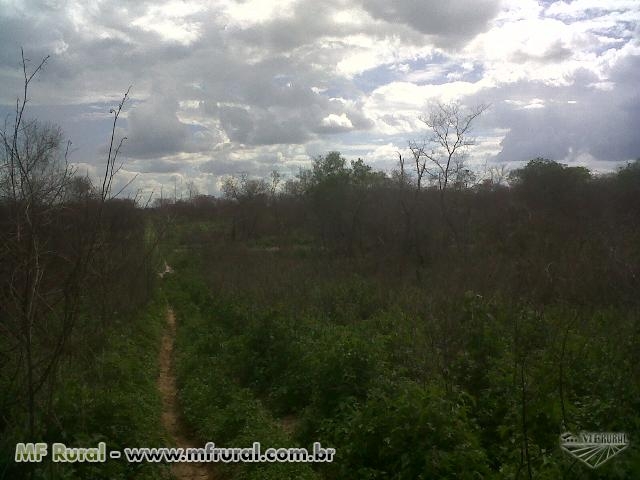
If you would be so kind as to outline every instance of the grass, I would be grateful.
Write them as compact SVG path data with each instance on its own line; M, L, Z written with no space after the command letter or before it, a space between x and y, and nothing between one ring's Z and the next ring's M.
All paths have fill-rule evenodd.
M176 313L178 325L176 346L177 358L177 376L181 403L185 418L203 445L210 440L218 446L233 447L250 447L255 441L260 442L263 448L296 446L294 441L251 389L242 386L234 374L233 359L229 352L234 349L220 326L225 321L217 322L211 317L212 310L206 307L212 301L197 279L178 273L167 277L164 288L168 298ZM308 465L292 463L244 463L238 464L220 465L220 470L226 479L274 479L289 478L314 479L318 476Z
M363 270L352 272L329 259L301 258L294 252L260 253L209 248L178 253L172 261L177 273L166 281L165 290L181 321L178 342L180 388L187 417L202 440L241 446L250 445L253 439L308 447L314 440L337 450L335 463L313 465L313 473L324 478L385 479L434 478L511 478L523 473L523 406L527 425L526 440L532 470L536 478L598 478L623 479L640 470L640 451L633 445L619 457L593 472L574 467L558 447L558 436L563 428L624 431L633 437L640 432L636 407L640 372L635 366L638 311L621 308L596 308L558 303L539 308L495 294L491 299L472 292L448 293L435 284L430 289L393 285ZM255 466L228 470L244 479ZM563 396L559 390L559 364L563 365Z
M58 375L59 386L53 399L55 415L48 419L49 426L46 436L40 440L50 443L61 442L68 446L80 447L95 446L102 441L106 443L108 450L128 447L165 446L167 442L160 423L161 403L157 389L159 347L165 319L165 302L158 295L144 310L126 318L113 318L101 347L94 349L87 338L72 346L73 352L60 367ZM35 466L34 479L76 479L145 480L170 478L169 470L165 465L149 463L129 464L124 458L97 464L43 462ZM13 449L16 441L32 441L7 435L2 442L2 458L6 459L0 467L0 478L13 479L26 477L27 473L25 464L13 464Z

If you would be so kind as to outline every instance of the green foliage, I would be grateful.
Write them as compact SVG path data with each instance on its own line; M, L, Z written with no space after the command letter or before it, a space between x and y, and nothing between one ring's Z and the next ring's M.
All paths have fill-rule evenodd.
M58 378L59 386L55 391L52 406L53 415L41 440L48 443L59 442L78 447L97 446L98 442L105 442L108 450L128 447L165 446L166 442L160 425L161 405L156 383L158 375L158 350L165 317L165 303L157 298L142 312L116 320L106 335L106 343L96 351L88 351L89 343L78 350L60 366ZM168 468L164 465L150 463L130 464L123 460L108 460L103 464L75 463L55 463L48 461L36 466L35 479L160 479L169 478ZM22 478L26 473L26 465L12 462L16 442L30 441L17 431L3 437L0 478Z
M631 222L637 221L637 213L640 206L640 159L637 159L633 162L629 162L625 167L619 169L614 179L616 201L616 205L619 210L628 214Z
M312 169L312 175L314 185L319 185L325 182L337 182L348 178L349 172L346 161L339 152L334 151L329 153L325 156L318 156L314 161Z
M590 171L584 167L570 167L555 161L538 157L529 161L525 167L515 170L510 173L510 180L519 185L526 185L541 189L548 188L554 188L560 185L568 185L577 184L589 180L591 177Z
M578 207L577 203L584 194L584 187L591 178L591 172L585 167L572 167L547 159L537 158L532 160L524 167L510 172L509 179L517 191L521 192L528 204L544 211L547 215L551 212L559 211L565 214L570 211L575 212Z
M368 479L414 479L453 478L472 479L487 478L490 474L485 455L478 440L476 429L467 414L467 407L459 401L449 401L445 391L433 386L420 386L410 381L371 390L367 402L341 419L339 424L325 423L321 431L326 430L340 454L340 461L328 477Z
M339 408L340 404L360 401L364 400L371 385L382 374L383 364L383 354L378 347L376 339L349 327L326 325L314 335L307 335L302 346L306 356L294 367L301 370L312 393L312 412L323 417L329 416Z
M259 335L266 332L261 325L254 324L255 331L242 313L213 300L206 292L201 280L187 270L166 279L165 291L177 314L178 332L176 347L177 353L177 375L180 393L180 403L187 421L203 443L214 441L217 446L249 447L258 440L264 448L294 446L291 440L254 393L264 388L265 379L274 378L278 365L283 365L278 349L266 342L258 343ZM235 465L220 465L220 471L228 478L237 479L318 478L307 464L244 463ZM255 362L255 369L249 369L247 362ZM245 387L242 383L249 385L255 390ZM246 327L249 333L244 334Z
M310 294L312 304L317 310L317 315L334 323L345 324L367 319L380 308L384 298L381 292L376 289L375 285L358 276L349 278L339 279L329 284L323 283L314 286Z
M633 347L638 336L637 312L602 308L595 310L560 304L537 308L526 302L484 297L471 291L460 294L426 296L422 290L385 290L371 277L342 273L307 283L302 276L307 270L289 270L296 295L281 303L278 298L225 292L224 286L213 297L202 280L195 264L207 264L206 253L200 260L184 262L182 272L166 281L171 303L178 306L183 323L179 350L185 354L181 371L185 410L203 438L250 439L263 434L268 441L309 446L315 441L338 449L335 463L314 465L314 470L325 478L507 478L525 475L529 465L535 478L624 478L624 472L634 472L639 458L634 447L594 473L575 465L558 447L558 435L567 429L622 430L637 436L638 354ZM284 438L279 415L291 419ZM270 257L274 261L264 265L271 269L281 257ZM277 291L288 291L281 284Z
M412 193L410 182L393 185L359 160L350 163L335 151L316 160L313 169L301 173L296 187L271 210L301 219L278 232L258 235L249 242L215 243L183 249L174 262L179 273L166 281L166 290L181 316L181 378L184 407L202 438L251 439L262 434L269 441L310 446L314 440L337 449L335 463L314 465L304 472L326 478L526 478L605 479L635 478L640 464L640 452L633 442L626 451L594 472L576 463L559 448L559 434L567 430L626 431L632 439L640 435L640 371L637 288L638 264L635 165L608 177L593 176L585 169L538 158L512 174L512 188L468 189L463 184L446 192L456 235L450 234L438 209L438 192L427 188ZM254 475L243 466L236 475Z

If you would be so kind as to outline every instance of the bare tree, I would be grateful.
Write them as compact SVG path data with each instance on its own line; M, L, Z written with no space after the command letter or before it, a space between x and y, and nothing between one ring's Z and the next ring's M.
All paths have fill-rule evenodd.
M467 111L457 102L437 103L426 116L419 118L430 129L430 135L423 143L410 142L410 148L415 158L416 166L421 178L425 172L436 183L442 195L450 184L451 180L464 170L466 156L469 147L475 144L475 139L469 135L473 122L490 107L485 104L480 104Z
M116 163L118 155L123 144L127 137L122 137L117 143L117 147L115 138L117 122L130 92L131 87L129 87L125 93L121 101L116 108L110 109L110 113L113 115L113 119L110 144L109 145L108 154L105 171L103 177L101 193L101 198L103 203L109 198L111 198L111 190L114 178L123 165L122 163L116 167ZM121 189L119 193L123 190Z
M116 123L127 95L115 111L110 146L101 189L97 191L97 212L93 186L88 178L79 179L68 162L70 142L64 144L62 132L58 127L25 118L30 83L44 67L49 57L45 57L32 71L28 70L29 61L22 51L23 93L16 101L15 117L10 124L7 120L0 134L2 145L0 164L0 207L2 211L0 233L2 247L0 251L0 275L3 281L0 291L0 329L13 345L17 362L14 388L20 393L15 402L26 400L27 430L32 438L36 437L37 395L47 386L52 391L56 370L78 315L83 283L92 257L101 244L100 228L105 202L110 197L113 179L120 167L116 163L122 140L116 146L115 137ZM84 212L73 212L64 202L83 200ZM73 217L79 227L73 231L65 221Z
M490 181L492 186L506 186L509 174L509 170L506 164L502 164L499 166L494 166L490 168L488 172Z
M282 174L277 170L275 169L270 172L270 178L269 193L272 200L275 198L278 188L282 180Z
M6 120L1 136L3 144L2 173L2 202L9 211L6 220L3 253L4 273L10 281L3 295L3 330L17 342L26 375L25 385L29 434L33 437L35 433L35 398L38 382L34 349L34 331L42 307L50 307L41 293L45 267L43 259L47 246L42 234L46 221L47 211L60 201L62 192L72 173L65 159L64 167L60 167L58 154L60 149L61 133L59 129L41 125L34 121L26 122L23 117L28 99L28 88L35 75L42 70L49 57L45 57L31 73L27 71L28 61L22 51L22 67L24 79L23 97L16 100L15 116L12 127L8 128Z
M412 153L416 172L416 179L415 188L410 188L410 179L405 166L406 160L400 152L397 152L399 170L396 175L398 188L398 196L399 202L403 215L402 214L404 229L404 248L412 253L416 260L416 276L420 278L420 268L424 267L425 259L423 251L423 243L420 238L419 226L415 218L419 203L423 177L426 169L426 162L420 152L422 147L415 144L410 144L410 148Z
M186 184L188 199L190 201L194 200L199 194L199 191L197 186L193 180L188 180Z
M426 140L420 143L413 141L409 143L409 148L412 154L414 161L414 165L416 173L416 186L418 191L421 191L422 183L425 173L430 174L430 172L427 168L427 159L428 157L425 151L427 144ZM401 155L400 157L401 169L404 174L404 161Z
M419 118L427 126L430 133L428 137L421 142L410 141L409 147L413 155L417 176L417 188L420 189L425 174L435 183L439 191L440 205L442 216L456 238L457 232L445 200L445 193L452 184L463 185L469 183L473 177L472 172L465 168L465 162L469 147L475 144L475 139L470 135L473 122L490 107L484 103L469 109L463 108L458 101L448 103L437 103L426 116Z

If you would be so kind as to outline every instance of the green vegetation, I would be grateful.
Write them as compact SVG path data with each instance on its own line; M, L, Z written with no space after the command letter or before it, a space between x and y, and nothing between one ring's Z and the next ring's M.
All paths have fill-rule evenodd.
M166 305L163 299L157 298L150 303L143 312L114 318L99 346L86 339L74 341L72 352L58 368L58 385L51 399L48 421L43 418L43 429L37 440L49 443L60 442L68 446L97 446L98 442L105 442L109 450L135 446L166 446L167 441L160 424L161 406L157 387L159 346L166 313ZM130 464L123 460L108 460L105 464L75 463L53 463L47 460L41 465L34 465L34 479L157 479L170 478L166 465L148 463ZM9 430L5 430L2 436L1 451L0 478L27 478L30 465L13 463L16 442L31 441L26 436L18 423ZM24 417L22 405L14 405L11 409L2 411L6 419ZM3 393L10 391L2 388Z
M162 430L158 359L167 300L177 314L175 361L181 415L197 440L225 447L249 447L258 440L264 448L321 445L337 449L334 463L219 465L223 479L430 479L434 478L595 479L640 478L640 178L640 159L611 175L594 176L587 169L538 158L507 176L496 171L482 181L463 164L468 129L485 105L464 114L458 104L442 105L423 121L435 135L435 145L410 143L412 163L399 156L399 170L391 173L376 171L360 159L349 162L336 151L316 158L312 167L285 181L275 171L269 181L244 175L224 181L224 199L196 196L187 201L158 201L154 208L139 208L135 200L120 200L111 190L117 167L116 123L127 95L113 112L112 140L101 184L77 176L66 160L58 128L21 120L30 80L24 63L25 93L11 132L4 132L0 189L0 479L106 478L170 478L167 466L109 461L105 464L18 464L13 461L15 443L45 441L85 447L105 441L109 448L168 446L172 439ZM632 440L629 449L597 470L589 470L560 451L559 434L580 431L625 431ZM158 276L164 258L175 270L158 285Z
M379 479L450 478L625 479L640 475L640 451L633 440L640 434L640 372L637 288L639 223L633 209L638 197L637 163L605 178L539 158L511 174L512 187L493 184L418 189L404 175L388 176L333 152L281 188L246 178L228 186L229 199L164 204L144 212L128 202L105 201L98 230L102 248L91 257L90 284L78 298L72 331L60 331L66 345L61 354L44 340L47 332L34 323L34 372L47 380L34 394L34 437L29 436L29 409L24 408L24 383L15 382L9 373L20 369L22 358L10 356L1 376L3 413L2 474L5 479L26 476L24 466L12 462L14 444L26 438L88 446L104 440L110 448L171 444L161 427L157 361L166 302L177 312L176 365L180 409L196 440L221 446L310 447L315 441L338 450L333 464L224 464L217 469L224 478L328 478ZM625 431L633 441L627 450L597 470L588 470L559 450L558 435L566 430ZM50 461L32 468L33 478L170 478L167 466L110 461L103 465L53 465ZM157 289L155 273L163 256L174 269ZM38 321L56 327L56 313L39 312ZM63 212L67 215L94 206L89 199ZM61 242L59 231L43 229L49 242ZM54 375L41 365L54 354ZM12 338L4 337L2 351L11 351Z
M123 460L97 464L54 464L49 453L42 463L14 463L16 443L46 442L51 453L53 443L62 442L71 447L94 447L103 440L109 449L165 444L164 434L160 426L161 408L157 390L158 354L165 307L154 286L159 268L156 248L163 231L132 199L118 199L112 188L117 168L118 145L114 145L116 124L127 95L115 109L111 143L102 178L95 184L87 177L80 177L67 159L70 144L64 145L59 127L25 117L29 84L47 61L47 57L31 71L23 55L24 92L16 105L16 115L0 132L1 143L0 160L0 479L102 478L166 478L167 468L157 465L129 465Z
M177 351L177 371L181 403L186 421L190 424L203 445L208 441L214 441L218 447L251 447L254 441L261 442L264 448L294 446L291 439L281 427L273 416L253 394L250 390L234 380L236 353L233 343L235 339L225 337L223 313L217 310L201 285L189 278L179 279L171 275L166 282L165 291L176 312L178 322ZM236 465L220 465L219 469L227 478L242 479L271 479L290 478L311 479L318 478L307 464L249 463ZM211 321L219 317L221 322Z
M637 317L616 309L595 312L559 306L536 312L528 306L494 302L469 293L446 304L423 302L424 311L410 313L397 302L377 298L379 305L373 304L375 285L357 277L336 286L332 281L318 286L305 310L245 301L221 293L209 294L186 263L166 286L182 320L179 349L186 358L179 371L188 418L203 438L225 439L225 443L243 445L264 434L263 442L280 445L285 437L263 433L265 417L295 418L294 440L307 447L315 440L338 449L337 462L316 469L327 478L463 478L516 477L523 468L522 398L526 398L527 444L535 478L584 478L585 470L577 467L558 450L558 437L564 421L567 429L588 428L599 430L637 432L637 377L633 377L632 359L636 356ZM638 449L632 448L593 474L595 478L627 478L640 467ZM564 373L558 371L559 361L564 363Z
M417 224L404 240L412 249L396 251L370 241L375 234L385 237L395 226L384 213L395 205L376 201L385 194L391 203L406 200L409 210L427 212L438 200L428 188L407 198L377 172L364 191L350 169L333 154L327 167L338 165L334 175L317 166L279 196L251 187L251 203L245 203L241 188L228 203L220 202L199 213L219 219L208 233L192 220L177 220L171 262L176 271L163 286L178 313L181 394L188 420L202 438L246 447L255 437L267 444L309 446L315 441L338 449L335 463L313 465L314 472L324 478L402 479L417 478L633 478L640 475L640 449L635 445L593 472L560 451L558 437L564 430L626 431L632 439L640 434L640 371L638 367L639 314L634 279L618 269L637 272L637 220L619 200L637 194L637 184L627 182L635 163L613 176L594 178L589 172L538 159L512 174L513 187L488 186L447 191L447 212L459 228L456 236L442 215L427 216L429 230ZM425 250L422 263L412 254L429 243L437 252ZM615 257L606 254L606 245L620 245ZM349 230L356 209L359 227ZM248 217L253 219L250 229L239 228ZM537 194L537 181L548 190ZM375 214L377 221L363 221Z

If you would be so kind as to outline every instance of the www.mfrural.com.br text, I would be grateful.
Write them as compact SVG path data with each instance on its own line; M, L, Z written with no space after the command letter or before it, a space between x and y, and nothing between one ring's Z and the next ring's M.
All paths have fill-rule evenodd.
M332 462L336 453L336 449L323 447L319 442L315 442L310 452L307 448L293 447L267 448L263 450L260 442L254 442L251 447L240 448L236 447L216 447L213 442L207 442L203 448L170 448L166 447L154 448L126 448L122 450L108 450L105 442L101 442L95 447L86 448L78 447L69 447L62 443L16 443L15 462L40 462L45 458L49 456L53 462L65 463L84 462L91 462L96 463L105 462L109 459L124 459L131 463L156 462L176 463L181 462L215 463L252 462L304 462L308 463L323 462Z

